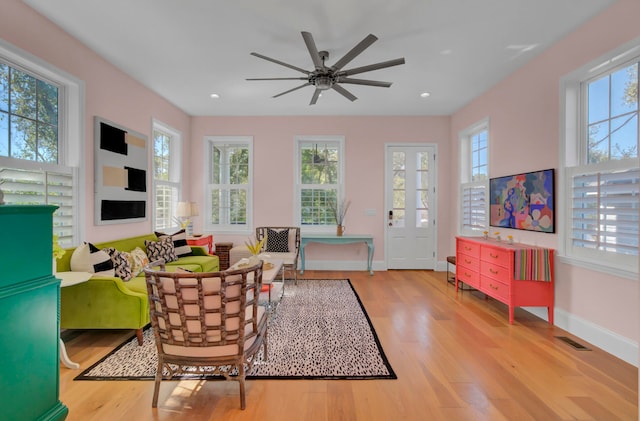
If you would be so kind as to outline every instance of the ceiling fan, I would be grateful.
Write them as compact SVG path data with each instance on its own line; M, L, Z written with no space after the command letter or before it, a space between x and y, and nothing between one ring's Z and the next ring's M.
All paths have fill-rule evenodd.
M344 66L350 62L378 39L375 35L370 34L330 67L325 64L330 54L326 51L318 51L311 33L302 31L302 35L316 70L309 71L293 65L271 58L255 52L250 53L254 56L287 67L305 74L305 77L259 78L248 78L247 81L281 80L305 80L306 82L301 85L278 94L272 97L276 98L307 86L316 87L309 105L316 104L321 92L329 89L333 89L351 101L358 99L340 84L350 84L380 87L390 87L392 83L371 80L350 78L350 76L366 72L404 64L406 59L400 58L350 69L342 70Z

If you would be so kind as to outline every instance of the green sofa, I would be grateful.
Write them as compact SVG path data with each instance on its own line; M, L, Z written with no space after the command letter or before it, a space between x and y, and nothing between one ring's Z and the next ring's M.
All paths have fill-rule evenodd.
M93 277L88 281L61 289L60 327L66 329L135 329L139 344L142 344L142 330L150 321L145 278L144 272L126 282L117 277ZM219 270L219 256L209 255L203 247L191 247L194 256L184 256L166 265L168 271L173 271L178 267L197 272L214 272ZM154 234L140 236L93 244L99 249L109 247L128 252L138 247L146 252L145 240L158 241L158 237ZM67 249L63 257L57 260L57 272L71 271L70 265L71 257L75 248Z

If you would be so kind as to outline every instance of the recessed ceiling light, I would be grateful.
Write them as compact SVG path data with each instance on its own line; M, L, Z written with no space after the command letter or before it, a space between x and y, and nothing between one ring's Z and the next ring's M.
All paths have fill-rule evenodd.
M428 92L424 92L420 94L421 99L422 98L426 98L430 96L431 94Z
M216 93L212 93L211 95L210 93L210 97L214 99L216 99L220 98L220 95Z

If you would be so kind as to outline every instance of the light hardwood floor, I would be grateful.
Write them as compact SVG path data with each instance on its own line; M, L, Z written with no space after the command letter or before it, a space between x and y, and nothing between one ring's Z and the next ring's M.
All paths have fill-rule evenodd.
M172 381L161 384L158 409L151 409L153 381L73 381L74 377L131 335L132 331L86 331L67 341L67 349L71 359L81 364L81 370L71 370L61 365L61 401L69 407L69 420L420 420L636 420L638 416L638 372L636 368L522 310L516 310L514 325L509 325L507 307L477 292L456 292L453 286L447 284L445 272L413 271L376 272L372 277L365 272L334 272L306 271L303 278L347 278L351 280L371 319L386 354L397 376L398 380L255 380L247 382L247 408L243 412L239 407L237 382ZM568 336L593 350L577 351L555 337Z

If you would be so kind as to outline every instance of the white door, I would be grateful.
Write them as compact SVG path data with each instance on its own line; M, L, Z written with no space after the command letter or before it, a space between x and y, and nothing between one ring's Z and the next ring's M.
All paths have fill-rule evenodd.
M387 269L435 269L436 260L435 253L436 240L435 229L435 173L435 147L426 145L387 145L385 156L386 162L385 168L386 238L386 251Z

